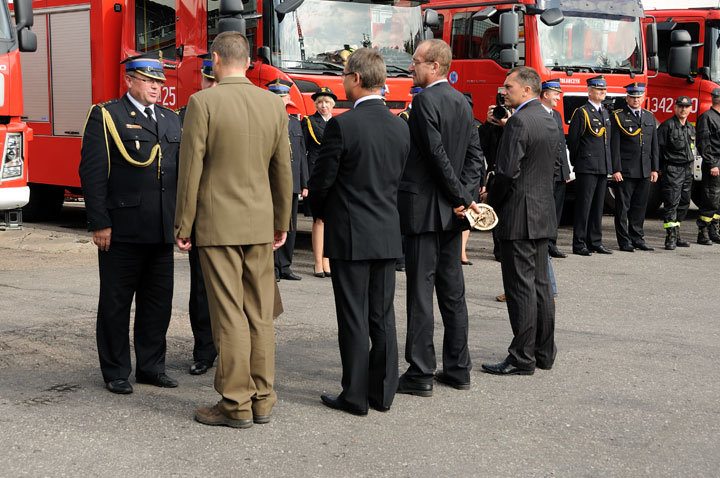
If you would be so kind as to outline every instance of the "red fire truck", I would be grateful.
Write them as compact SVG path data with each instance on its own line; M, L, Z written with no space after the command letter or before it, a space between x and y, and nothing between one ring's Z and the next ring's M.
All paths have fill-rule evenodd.
M633 82L646 82L648 70L657 70L656 42L650 41L646 49L645 34L652 39L656 38L655 24L651 22L645 27L643 23L644 13L639 0L599 0L595 1L563 0L472 1L462 0L431 0L423 7L435 10L439 16L439 27L431 28L435 37L444 39L451 46L453 57L449 80L459 91L473 94L475 118L485 120L488 106L495 103L495 99L504 82L508 67L512 65L527 65L537 70L542 79L559 78L563 88L563 96L558 106L564 120L566 130L575 109L587 101L586 79L601 74L606 77L608 86L607 101L610 108L620 107L624 101L626 84ZM659 206L659 190L653 190L649 209ZM615 205L611 189L607 197L608 207Z
M36 218L56 214L61 206L66 192L80 194L78 170L82 129L91 104L108 100L124 93L123 71L119 64L123 58L141 52L161 50L167 79L162 91L161 103L173 109L184 105L190 95L200 88L199 55L206 52L211 42L221 29L244 30L250 42L254 62L247 76L259 87L280 76L293 82L291 98L301 114L311 114L315 109L310 95L321 86L331 87L339 99L336 105L338 113L350 106L342 89L343 52L366 46L380 49L387 65L386 100L391 109L402 110L410 100L411 75L407 72L415 45L425 37L420 2L403 0L373 0L358 2L341 0L143 0L34 0L36 33L39 39L38 54L22 58L27 73L24 84L25 116L35 132L29 182L32 193L26 212Z
M711 108L711 91L720 86L720 1L696 0L685 0L681 9L675 6L670 9L667 1L645 0L646 14L655 18L658 28L659 55L660 59L658 76L649 78L648 96L649 100L648 107L655 115L660 123L673 115L675 98L682 95L690 97L692 102L692 110L689 119L694 125L699 115ZM697 200L700 191L701 171L700 166L702 159L698 156L695 163L693 198ZM680 62L669 61L670 50L680 53Z
M34 51L36 46L36 36L28 29L34 24L30 0L16 0L13 6L13 13L15 17L15 28L11 26L11 15L7 1L2 0L0 8L0 142L4 145L0 159L0 228L13 228L20 227L22 223L21 207L29 202L29 189L27 185L28 171L28 143L32 138L32 131L21 119L23 110L22 83L19 51Z

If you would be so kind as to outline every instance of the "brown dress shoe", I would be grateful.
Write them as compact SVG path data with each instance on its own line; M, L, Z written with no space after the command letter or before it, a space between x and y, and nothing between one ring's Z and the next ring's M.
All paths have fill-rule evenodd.
M214 426L226 426L234 428L248 428L253 426L253 419L235 419L228 417L216 406L210 407L202 407L198 409L195 415L195 420L203 424Z

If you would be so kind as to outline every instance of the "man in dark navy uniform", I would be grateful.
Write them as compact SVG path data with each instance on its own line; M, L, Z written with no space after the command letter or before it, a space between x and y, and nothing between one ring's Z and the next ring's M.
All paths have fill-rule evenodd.
M570 181L570 172L567 155L567 151L562 118L559 112L555 109L562 94L561 84L559 79L551 79L542 83L542 89L540 101L545 108L553 117L558 127L558 138L554 168L553 187L553 192L555 204L556 218L559 225L562 214L565 199L566 183ZM566 258L566 254L558 250L555 237L549 240L549 255L555 258Z
M163 387L177 387L177 382L165 374L166 333L172 312L174 220L177 176L177 162L181 131L180 120L175 112L156 104L165 80L162 61L155 52L125 59L127 94L121 98L93 106L90 111L84 132L79 170L85 200L89 229L98 248L100 291L97 319L97 344L103 378L110 392L126 394L133 390L128 380L131 369L129 334L130 309L135 296L136 307L134 334L137 382Z
M290 268L293 256L296 237L297 223L298 193L304 198L308 196L308 188L307 184L309 177L308 173L307 156L302 126L297 117L290 113L288 127L291 152L291 165L293 181L293 188L291 218L292 228L288 231L286 243L274 252L274 263L276 282L281 279L290 280L301 280L300 276L296 275ZM278 78L266 84L268 90L280 96L286 106L291 105L290 92L293 83L287 80Z
M217 355L213 341L207 294L200 263L198 248L192 248L188 253L190 265L190 283L189 316L194 340L193 351L193 363L189 369L189 373L193 375L205 374L213 365ZM210 53L197 56L202 60L201 69L201 89L211 88L217 85L212 68L212 61ZM187 105L177 110L182 124L184 120ZM194 241L194 229L190 239Z
M570 121L567 142L570 153L570 160L576 176L576 192L575 215L573 235L573 254L588 256L593 252L608 254L613 253L602 245L602 215L607 183L607 175L613 172L611 142L611 129L609 112L602 102L606 98L607 86L605 78L601 75L587 80L588 90L588 102L575 110Z
M695 127L687 120L691 111L692 103L689 97L680 95L675 102L674 115L658 127L658 143L660 155L661 181L661 188L664 206L664 227L666 231L665 250L673 250L677 247L690 247L689 243L680 237L680 224L686 217L691 199L691 190L693 179L693 165L695 158L695 140L696 136Z
M636 82L625 86L627 93L625 107L614 111L611 121L612 127L612 144L614 168L616 172L613 176L616 193L615 224L617 240L621 251L631 252L636 249L650 251L655 249L645 243L643 227L647 206L650 183L658 180L659 158L656 123L652 112L642 109L642 104L645 98L645 84Z
M698 151L702 157L702 197L697 224L699 229L697 243L703 245L712 245L712 243L720 243L720 233L719 229L720 219L720 87L712 90L712 106L697 119L697 140Z

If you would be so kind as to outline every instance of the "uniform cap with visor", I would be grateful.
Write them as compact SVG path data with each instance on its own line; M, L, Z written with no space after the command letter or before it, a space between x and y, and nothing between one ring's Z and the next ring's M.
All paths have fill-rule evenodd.
M692 103L689 97L685 96L682 96L678 97L675 103L676 106L684 107L688 107L692 105Z
M161 81L167 81L163 71L163 65L161 53L159 50L154 52L150 52L127 58L120 63L124 64L126 73L132 71L147 77Z
M588 87L591 87L597 89L607 89L607 84L606 80L603 75L600 75L593 77L586 80Z
M215 81L215 78L213 70L213 65L212 56L210 52L197 56L202 60L201 71L203 76L210 80Z
M311 97L314 102L318 97L322 96L326 96L331 97L336 103L337 101L337 97L329 87L320 87Z
M550 79L543 82L541 88L543 91L547 90L551 90L559 92L563 93L562 92L560 80L561 79Z
M640 97L644 95L646 90L646 83L635 82L625 86L627 96L632 97Z

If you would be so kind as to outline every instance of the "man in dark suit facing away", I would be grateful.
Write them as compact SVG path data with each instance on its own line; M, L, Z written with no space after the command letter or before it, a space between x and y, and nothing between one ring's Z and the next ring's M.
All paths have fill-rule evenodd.
M395 262L402 254L400 222L397 206L397 193L400 180L410 148L410 138L406 123L387 109L379 93L386 80L386 68L380 54L375 49L361 48L349 55L343 75L343 85L348 99L354 102L353 109L330 120L326 126L323 144L309 182L311 210L325 221L325 254L330 260L338 326L338 335L342 367L342 392L337 396L321 395L322 402L329 407L357 415L367 415L368 406L384 412L390 408L397 388L398 374L397 345L394 310Z
M509 72L505 82L508 103L516 109L506 125L498 151L498 159L493 186L488 197L489 203L499 214L498 233L501 244L503 284L506 292L508 312L514 337L510 345L507 358L498 364L483 364L482 368L489 373L504 375L518 374L531 375L536 367L550 369L555 358L554 329L555 310L547 259L549 239L556 237L556 218L553 193L553 177L558 143L557 124L538 99L541 89L541 79L534 69L527 67L516 67Z
M415 84L424 89L414 97L409 122L412 148L400 185L398 200L402 230L406 240L407 306L407 333L405 355L409 367L399 381L398 392L427 397L431 396L436 365L433 337L433 290L435 290L445 329L443 344L443 370L437 376L437 380L458 389L469 389L471 364L467 343L468 320L463 273L461 269L461 232L469 226L462 213L469 207L479 210L472 199L477 193L477 186L481 181L482 156L470 106L462 94L450 86L446 78L451 64L451 49L443 40L426 40L417 47L410 66Z

